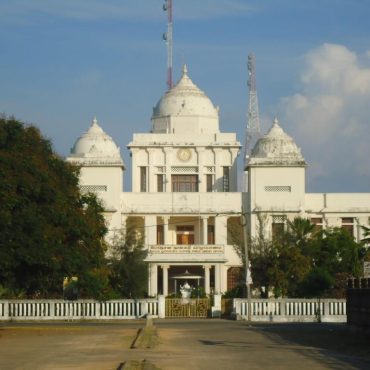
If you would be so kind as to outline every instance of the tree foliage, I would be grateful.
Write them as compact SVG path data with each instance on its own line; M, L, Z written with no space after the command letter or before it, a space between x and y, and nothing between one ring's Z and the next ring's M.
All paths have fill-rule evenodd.
M337 228L318 230L307 219L297 218L287 222L287 230L272 239L266 238L265 221L260 215L259 221L260 231L255 239L251 241L252 274L254 287L260 288L262 295L267 295L268 291L273 291L275 296L301 297L332 296L343 296L345 287L344 281L350 276L358 277L361 273L362 260L364 255L362 245L356 242L346 229Z
M147 264L144 260L147 253L144 247L144 233L135 220L128 219L126 230L120 235L115 240L112 247L113 254L109 264L111 272L110 277L110 283L113 291L117 297L124 298L141 298L147 295L148 268Z
M94 295L94 287L101 278L101 271L105 265L104 255L105 245L103 238L106 232L101 206L93 194L81 195L78 188L78 169L68 164L53 151L51 143L42 136L36 127L24 124L14 119L0 118L0 284L9 295L42 296L61 295L63 277L78 276L83 295Z

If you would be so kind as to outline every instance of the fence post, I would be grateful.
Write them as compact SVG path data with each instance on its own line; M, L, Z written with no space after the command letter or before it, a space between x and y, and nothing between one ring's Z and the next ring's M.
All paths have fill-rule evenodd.
M281 299L280 301L279 299L280 308L279 310L281 317L285 319L286 317L286 299Z
M212 314L212 318L217 317L221 317L221 307L222 301L221 303L222 295L220 294L215 294L213 298L214 298L214 304L211 308Z
M4 319L9 320L9 301L5 301L4 304Z
M158 317L161 318L165 318L165 296L163 295L159 295L158 298Z
M50 312L49 310L50 317L51 319L55 319L55 301L51 301L50 304Z
M141 316L143 317L148 315L149 311L149 305L147 300L143 301L142 300L140 301L141 307Z

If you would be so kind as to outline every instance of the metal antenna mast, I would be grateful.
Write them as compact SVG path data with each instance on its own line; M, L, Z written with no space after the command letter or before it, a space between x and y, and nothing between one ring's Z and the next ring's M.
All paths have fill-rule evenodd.
M253 53L248 54L248 71L249 77L247 82L249 89L249 103L248 112L246 133L245 137L244 156L244 170L245 170L250 158L251 152L258 139L260 138L260 130L259 117L258 102L256 84L255 57Z
M167 83L168 89L171 89L173 85L172 74L173 47L173 41L172 36L173 32L172 13L173 7L172 0L165 0L165 4L163 6L163 10L168 12L167 13L167 31L164 35L163 33L163 38L166 42L167 46Z

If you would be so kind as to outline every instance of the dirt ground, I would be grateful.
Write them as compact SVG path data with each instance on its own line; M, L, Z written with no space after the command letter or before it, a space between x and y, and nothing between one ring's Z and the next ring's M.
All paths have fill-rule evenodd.
M33 369L93 369L121 369L128 360L147 360L164 370L191 369L290 369L294 370L331 369L345 370L350 369L370 370L370 338L358 333L352 333L345 325L335 324L250 324L243 322L203 319L205 320L155 320L161 342L153 349L129 349L138 329L145 325L144 321L133 321L110 323L67 323L1 324L0 329L0 370Z

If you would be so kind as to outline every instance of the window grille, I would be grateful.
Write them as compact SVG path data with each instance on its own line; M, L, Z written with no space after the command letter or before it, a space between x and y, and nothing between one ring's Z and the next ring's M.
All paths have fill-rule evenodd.
M198 167L187 167L173 166L172 169L172 173L179 173L190 174L194 174L198 173Z
M273 218L273 223L285 223L286 219L286 216L284 215L274 215Z
M208 173L213 173L215 172L215 168L212 166L205 166L205 172Z
M225 192L229 192L230 190L230 168L228 167L223 167L223 191Z
M106 192L107 190L107 186L105 185L81 185L80 188L81 192L85 193L90 192Z
M291 186L265 186L265 191L268 192L291 192Z

